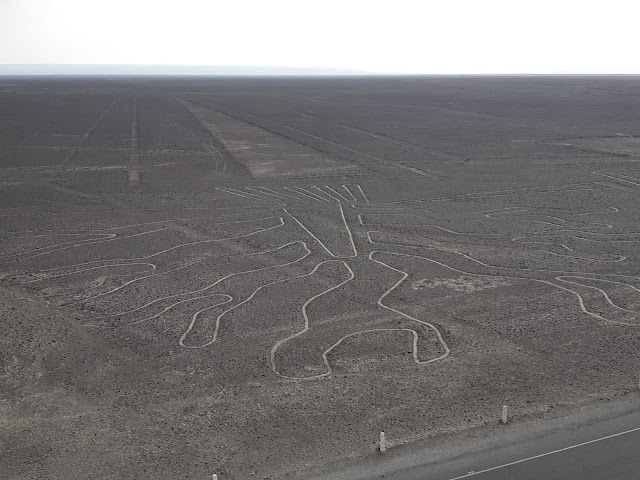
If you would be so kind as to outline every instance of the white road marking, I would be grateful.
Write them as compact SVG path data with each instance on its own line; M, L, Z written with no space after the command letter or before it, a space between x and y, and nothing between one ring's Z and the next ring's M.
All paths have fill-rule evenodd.
M570 446L530 457L483 470L475 472L471 472L467 474L449 479L450 480L459 480L483 474L492 471L504 468L529 461L577 448L609 439L638 431L640 431L640 427L618 433Z

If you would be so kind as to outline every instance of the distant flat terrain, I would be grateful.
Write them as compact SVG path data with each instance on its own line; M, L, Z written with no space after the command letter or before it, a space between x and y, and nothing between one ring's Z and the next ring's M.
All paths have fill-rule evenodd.
M494 425L505 403L516 422L617 398L637 387L640 340L640 78L628 77L534 77L167 78L0 78L0 479L197 478L291 478L375 454L379 432L384 429L390 447Z

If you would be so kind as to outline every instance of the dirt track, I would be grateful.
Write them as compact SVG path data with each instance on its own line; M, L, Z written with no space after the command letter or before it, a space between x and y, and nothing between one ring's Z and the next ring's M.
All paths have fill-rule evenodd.
M577 77L465 78L412 77L365 79L214 79L0 80L0 433L0 478L112 478L197 479L217 473L224 479L293 477L374 453L379 432L385 430L390 447L496 423L502 405L508 403L516 421L622 396L636 386L640 349L639 201L640 195L640 90L637 78Z

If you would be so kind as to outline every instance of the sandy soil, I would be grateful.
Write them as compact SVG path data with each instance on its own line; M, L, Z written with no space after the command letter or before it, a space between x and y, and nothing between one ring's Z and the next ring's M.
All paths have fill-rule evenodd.
M640 193L640 92L636 78L577 77L465 78L416 77L364 79L240 79L0 80L0 411L0 479L186 478L292 478L375 453L379 431L385 430L389 447L446 435L496 423L505 402L515 421L618 397L635 388L640 354L640 295L638 201Z

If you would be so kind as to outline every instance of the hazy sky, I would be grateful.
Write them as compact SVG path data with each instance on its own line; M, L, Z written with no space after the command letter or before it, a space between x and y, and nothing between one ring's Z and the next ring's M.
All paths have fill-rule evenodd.
M513 0L366 1L356 0L109 0L0 0L0 63L239 65L348 68L376 72L407 73L640 73L640 1L542 0L529 1Z

